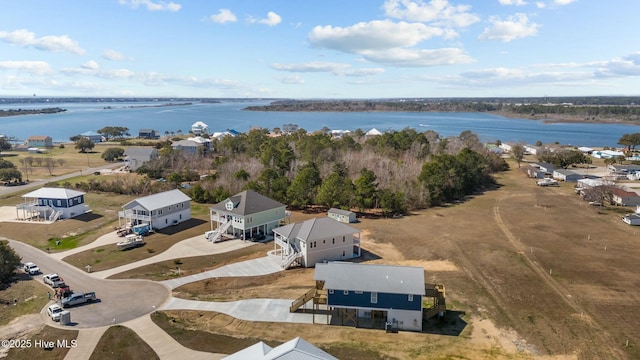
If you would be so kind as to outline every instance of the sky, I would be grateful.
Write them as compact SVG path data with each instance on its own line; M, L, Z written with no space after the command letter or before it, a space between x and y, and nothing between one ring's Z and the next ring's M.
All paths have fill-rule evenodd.
M608 96L640 96L640 0L539 0L229 0L2 0L0 15L0 96L175 97L242 98L352 98Z

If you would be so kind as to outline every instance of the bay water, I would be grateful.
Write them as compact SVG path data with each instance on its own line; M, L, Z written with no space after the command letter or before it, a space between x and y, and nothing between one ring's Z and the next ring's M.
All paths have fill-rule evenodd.
M190 105L159 106L155 102L121 103L107 102L36 104L3 104L0 109L38 109L46 107L60 107L68 111L55 114L24 115L0 118L0 133L23 141L33 135L50 136L56 142L68 142L70 137L89 131L95 132L106 126L125 126L134 138L140 129L154 129L162 135L181 132L186 135L194 122L201 121L207 124L210 132L232 129L241 132L247 132L251 127L273 128L292 123L310 132L326 127L332 130L350 130L361 129L367 131L373 128L383 131L413 128L420 132L430 130L437 132L442 137L459 135L463 131L469 130L478 135L481 141L490 142L496 141L532 144L536 142L595 147L618 147L617 142L623 134L640 132L638 125L594 123L546 123L536 120L508 118L486 113L418 112L267 112L242 110L249 105L267 105L268 101L225 101L218 103L194 102Z

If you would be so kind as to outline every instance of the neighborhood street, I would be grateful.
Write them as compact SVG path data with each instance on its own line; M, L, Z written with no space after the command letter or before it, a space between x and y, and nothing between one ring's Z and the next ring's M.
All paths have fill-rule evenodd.
M43 274L54 273L59 274L74 292L80 292L95 291L98 302L70 308L72 324L74 328L92 328L120 323L137 318L152 312L166 302L170 296L169 288L156 282L145 280L105 280L93 277L88 274L33 247L17 241L9 240L10 245L22 258L24 262L35 262L41 269L42 273L33 277L36 281L42 281ZM50 325L55 324L50 319L46 319L46 323Z

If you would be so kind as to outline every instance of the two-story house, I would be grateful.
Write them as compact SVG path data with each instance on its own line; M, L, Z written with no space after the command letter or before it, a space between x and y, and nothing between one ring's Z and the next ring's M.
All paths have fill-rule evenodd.
M47 221L55 221L59 219L71 218L86 213L89 209L85 202L84 196L86 193L74 190L59 188L44 187L21 196L25 199L25 203L16 205L16 210L18 214L17 218L22 219L39 219Z
M191 198L178 189L167 191L143 197L133 200L122 206L123 210L119 212L119 227L129 227L142 224L148 224L150 229L160 229L186 221L191 219L190 204Z

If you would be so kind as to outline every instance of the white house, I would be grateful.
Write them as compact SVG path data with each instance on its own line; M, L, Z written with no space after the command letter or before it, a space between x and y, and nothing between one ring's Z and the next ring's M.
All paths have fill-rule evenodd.
M276 253L280 253L282 258L282 267L286 269L296 262L305 267L312 267L321 262L335 260L346 260L361 256L360 239L361 230L330 218L314 218L301 222L287 225L273 229L274 235L274 249Z
M130 171L135 171L139 168L145 163L154 159L157 159L159 155L157 150L153 147L132 147L125 149L124 154L125 157L124 161L126 166L128 166Z
M70 218L81 215L89 211L88 205L85 205L84 195L87 193L63 188L54 188L44 187L21 196L26 200L23 204L16 205L17 219L31 219L35 218L47 221L55 221L58 219Z
M347 223L354 223L357 221L355 213L351 211L334 208L330 208L327 213L328 217L340 222Z
M626 190L621 188L617 187L613 188L611 201L612 205L623 206L635 206L640 205L640 196L635 192Z
M181 151L185 153L196 155L201 151L200 149L204 150L205 149L203 144L192 140L180 140L172 143L171 145L174 150Z
M186 221L191 219L190 204L191 199L180 190L175 189L139 198L129 202L123 206L123 210L119 212L119 225L128 227L143 224L149 224L150 229L160 229Z
M262 341L242 350L232 354L224 358L226 360L276 360L280 359L284 360L288 359L303 360L338 360L337 358L316 347L312 344L299 337L295 338L276 347L272 348Z
M593 151L591 155L596 158L605 159L612 158L616 158L620 156L625 156L624 152L612 150L602 150L600 151Z
M208 133L208 126L205 122L198 121L191 125L191 132L195 135L200 135Z
M247 190L228 198L210 207L210 215L212 231L215 227L216 232L207 237L209 241L216 241L216 239L224 234L231 234L244 240L262 237L270 236L273 229L280 225L280 222L284 220L286 216L286 206L272 199L251 190Z
M640 214L636 213L630 213L632 214L628 214L622 217L622 221L630 225L631 225L635 226L640 225Z
M212 146L211 147L212 141L213 140L199 136L195 136L197 137L191 137L187 138L188 141L192 141L196 143L200 144L204 147L205 151L207 151L211 150Z

